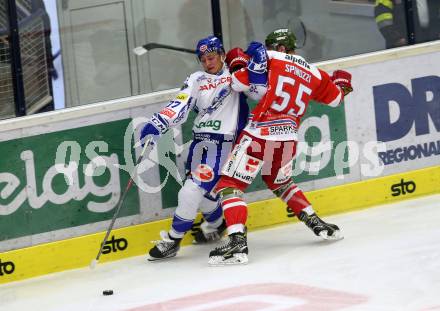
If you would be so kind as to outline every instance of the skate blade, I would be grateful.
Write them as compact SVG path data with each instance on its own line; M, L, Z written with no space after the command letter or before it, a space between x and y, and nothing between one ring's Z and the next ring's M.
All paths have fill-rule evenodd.
M239 253L241 254L235 254L230 258L225 259L223 256L214 256L209 258L208 264L211 266L217 266L238 265L244 265L248 263L248 258L247 254L243 253Z
M330 236L327 234L328 232L324 230L319 233L319 236L325 240L332 241L338 241L344 239L344 236L339 232L341 231L334 231L333 235Z
M204 241L200 240L198 241L194 239L192 242L192 244L196 245L211 244L215 243L221 240L222 237L220 236L217 238L211 239L207 239Z
M208 240L204 241L199 241L193 240L192 243L194 245L198 245L211 244L217 241Z
M174 258L177 254L173 254L175 255L166 256L168 257L159 258L155 258L150 256L148 257L147 258L148 261L151 262L164 261L168 259Z

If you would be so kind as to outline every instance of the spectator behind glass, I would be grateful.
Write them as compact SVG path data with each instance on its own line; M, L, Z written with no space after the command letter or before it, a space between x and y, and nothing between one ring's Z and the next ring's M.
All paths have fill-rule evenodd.
M405 11L405 4L403 0L376 0L375 9L375 17L378 28L382 34L386 42L386 48L391 48L408 45ZM440 39L440 1L436 0L415 0L413 6L414 12L413 16L415 32L415 43L425 42Z

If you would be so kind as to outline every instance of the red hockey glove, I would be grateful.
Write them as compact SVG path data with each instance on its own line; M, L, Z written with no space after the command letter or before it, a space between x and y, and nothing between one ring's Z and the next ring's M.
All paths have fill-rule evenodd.
M353 88L351 84L351 75L349 72L342 70L336 70L331 77L331 79L335 85L339 86L343 92L345 97L348 94L353 91Z
M244 67L246 67L250 57L246 54L244 52L241 48L237 47L232 49L226 54L226 58L225 61L231 73L232 73Z

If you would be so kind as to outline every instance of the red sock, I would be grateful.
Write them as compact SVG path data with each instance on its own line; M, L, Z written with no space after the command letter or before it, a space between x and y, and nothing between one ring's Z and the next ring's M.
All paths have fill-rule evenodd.
M232 225L239 224L245 224L247 219L247 206L243 199L239 197L233 197L231 198L225 199L221 202L224 213L225 220L228 227Z
M299 188L294 184L293 184L285 190L281 195L281 199L291 208L293 212L297 215L305 208L311 205L300 188Z

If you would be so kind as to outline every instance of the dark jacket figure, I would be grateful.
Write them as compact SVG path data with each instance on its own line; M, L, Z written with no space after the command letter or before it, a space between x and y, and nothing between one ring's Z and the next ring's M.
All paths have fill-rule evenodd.
M402 46L408 43L407 27L405 13L405 0L376 0L375 9L375 16L376 22L380 31L384 37L386 42L386 48L390 48ZM414 20L415 35L414 38L416 43L420 43L440 39L440 1L436 0L413 0L413 16L409 16Z

